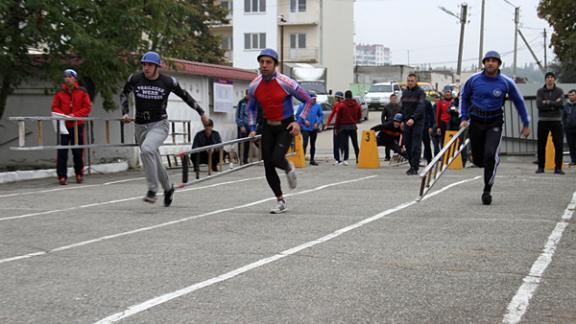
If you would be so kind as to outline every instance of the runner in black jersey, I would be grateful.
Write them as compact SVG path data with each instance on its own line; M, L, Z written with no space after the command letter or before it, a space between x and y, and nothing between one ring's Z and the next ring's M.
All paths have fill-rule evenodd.
M171 205L173 198L174 188L165 169L162 164L159 148L168 136L169 128L166 109L169 94L172 92L181 98L192 108L196 110L201 117L203 124L208 124L208 119L203 110L187 91L182 89L175 78L159 73L161 62L160 55L155 52L148 52L143 55L141 61L143 72L131 75L125 85L120 97L124 122L129 123L134 119L129 115L128 94L134 92L136 110L135 117L135 136L141 150L141 156L149 190L143 200L150 203L155 203L158 189L158 181L162 185L164 192L164 205L167 207Z

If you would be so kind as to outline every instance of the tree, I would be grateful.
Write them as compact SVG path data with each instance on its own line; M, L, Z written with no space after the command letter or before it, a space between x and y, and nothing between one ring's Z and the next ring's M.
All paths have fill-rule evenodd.
M220 63L223 56L218 37L211 34L208 28L209 24L226 22L226 11L219 6L215 6L212 0L124 0L120 1L90 0L61 1L55 0L18 0L14 1L0 0L0 119L3 114L8 95L22 82L41 71L43 78L57 82L61 81L63 68L70 67L77 69L82 80L92 94L100 93L104 100L103 107L107 110L116 109L113 99L118 84L137 68L140 55L147 50L157 50L164 56L211 63Z
M572 0L541 0L538 7L538 13L539 17L545 19L553 27L554 31L551 38L551 45L560 62L561 69L568 69L568 71L562 71L565 77L563 81L559 78L562 82L574 82L576 63L576 8Z

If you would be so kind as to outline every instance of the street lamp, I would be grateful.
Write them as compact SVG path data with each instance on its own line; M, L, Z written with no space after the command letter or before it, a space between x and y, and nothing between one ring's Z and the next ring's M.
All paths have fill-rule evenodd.
M285 15L281 15L279 16L280 34L280 73L283 73L284 49L284 26L287 21L284 16Z

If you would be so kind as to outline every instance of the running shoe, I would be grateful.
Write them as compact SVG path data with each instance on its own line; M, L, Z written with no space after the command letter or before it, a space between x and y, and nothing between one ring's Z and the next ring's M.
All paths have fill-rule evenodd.
M157 198L156 197L156 193L152 191L148 191L143 199L146 202L151 203L155 203Z
M169 207L172 204L173 200L173 195L175 191L175 189L173 185L169 190L164 192L164 205L165 207Z
M295 189L297 186L297 182L296 169L292 162L289 162L289 171L286 172L288 183L290 189Z
M283 213L287 211L287 205L285 201L286 200L278 200L277 203L277 205L270 210L270 213L274 214L278 214Z

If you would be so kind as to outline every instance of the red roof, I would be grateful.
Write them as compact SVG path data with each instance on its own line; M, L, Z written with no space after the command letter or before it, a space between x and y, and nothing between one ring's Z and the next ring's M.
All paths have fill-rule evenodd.
M241 80L252 81L257 76L257 72L228 66L204 63L194 62L178 59L169 59L174 65L173 70L180 72L217 78L233 80Z

